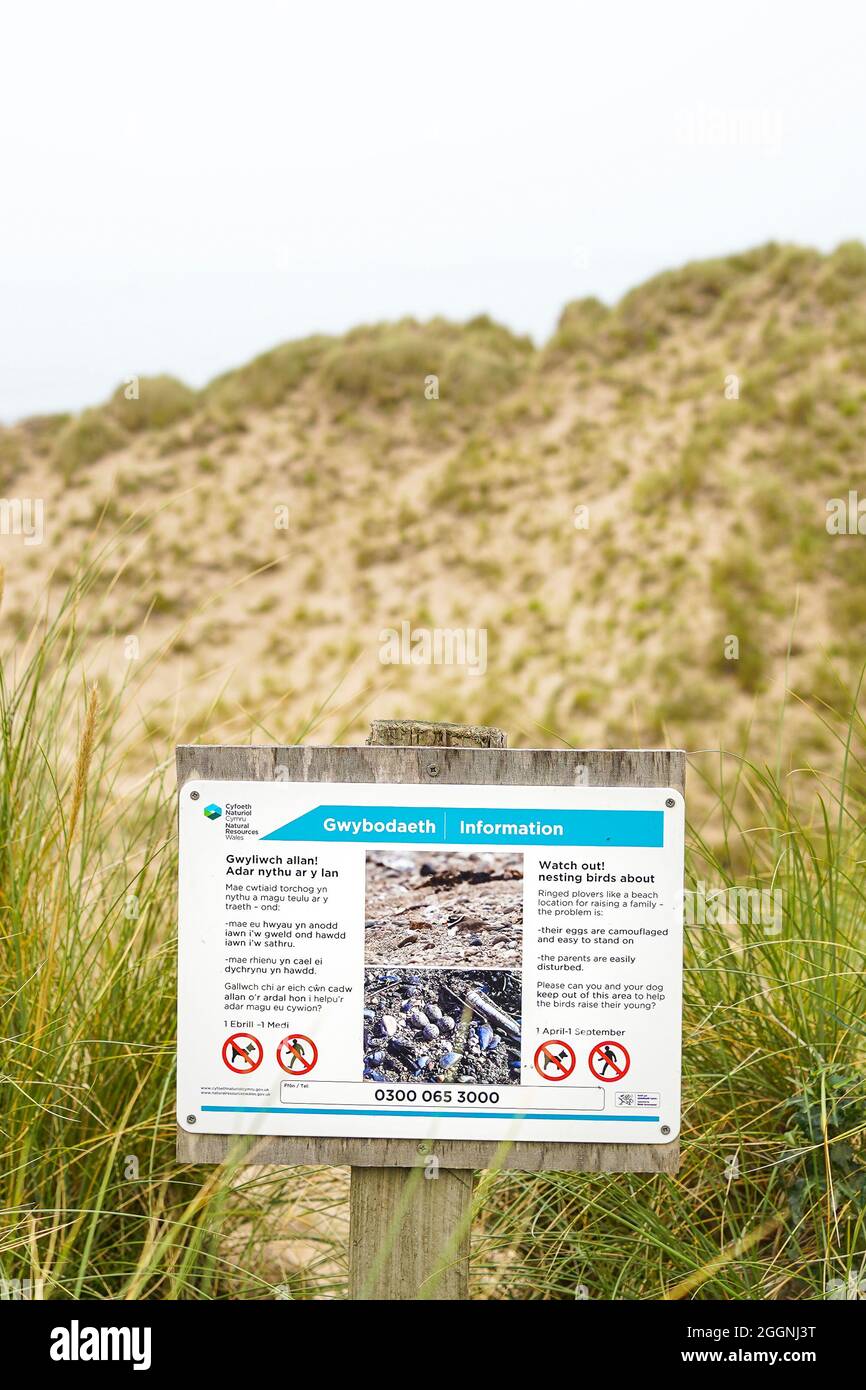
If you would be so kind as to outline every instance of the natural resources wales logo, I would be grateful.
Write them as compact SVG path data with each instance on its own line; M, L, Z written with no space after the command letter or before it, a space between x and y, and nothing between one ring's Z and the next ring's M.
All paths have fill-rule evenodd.
M209 820L213 821L219 818L222 814L222 808L215 803L211 803L203 808L203 813Z

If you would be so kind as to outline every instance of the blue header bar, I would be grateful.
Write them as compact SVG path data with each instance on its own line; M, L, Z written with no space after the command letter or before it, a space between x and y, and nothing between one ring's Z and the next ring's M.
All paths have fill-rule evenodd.
M315 808L260 838L270 841L453 844L533 845L604 847L662 847L664 843L664 816L662 811L601 809L561 810L537 809L337 805L326 805Z

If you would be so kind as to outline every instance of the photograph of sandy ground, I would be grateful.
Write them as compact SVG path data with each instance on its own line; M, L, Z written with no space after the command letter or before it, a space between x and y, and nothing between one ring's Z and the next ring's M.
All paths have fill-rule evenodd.
M368 851L366 862L365 963L374 964L520 967L522 952L523 903L523 855L515 851L471 852L401 851Z

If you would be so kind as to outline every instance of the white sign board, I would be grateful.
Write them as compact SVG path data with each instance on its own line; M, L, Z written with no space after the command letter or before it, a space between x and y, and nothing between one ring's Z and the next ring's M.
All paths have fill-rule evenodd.
M684 804L672 789L192 781L180 793L178 1122L190 1132L304 1136L654 1143L671 1141L679 1131Z

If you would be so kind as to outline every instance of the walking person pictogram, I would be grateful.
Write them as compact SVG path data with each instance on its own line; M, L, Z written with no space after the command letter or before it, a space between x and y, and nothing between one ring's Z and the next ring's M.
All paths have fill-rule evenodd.
M276 1055L279 1066L290 1075L303 1075L312 1070L318 1060L318 1049L314 1041L306 1035L289 1034L278 1045Z
M630 1068L630 1055L623 1044L609 1040L594 1045L589 1055L588 1064L593 1076L598 1080L609 1082L620 1080Z
M284 1041L281 1047L283 1062L288 1064L288 1070L294 1070L297 1063L301 1070L306 1069L305 1059L306 1055L306 1050L300 1038L289 1038Z

